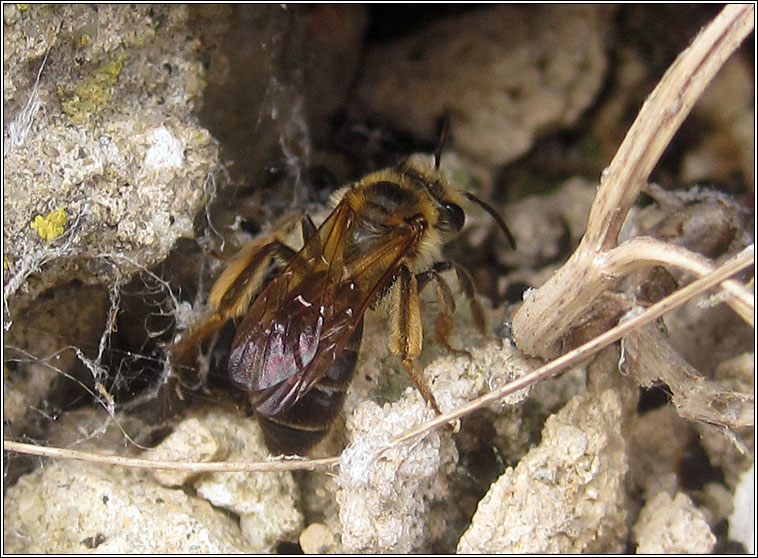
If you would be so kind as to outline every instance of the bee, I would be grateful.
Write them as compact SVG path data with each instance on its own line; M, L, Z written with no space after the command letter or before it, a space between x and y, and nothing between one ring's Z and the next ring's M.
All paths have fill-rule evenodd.
M470 303L474 323L485 332L484 313L476 300L471 275L459 265L442 260L442 245L464 227L465 215L462 208L469 200L479 204L494 217L511 245L516 246L510 231L492 208L471 194L459 192L449 186L439 171L439 150L432 165L409 159L391 168L374 172L335 193L333 211L317 229L306 214L301 220L303 247L297 252L285 244L282 233L265 235L243 249L220 276L210 292L211 314L171 349L178 360L185 360L191 349L230 319L243 317L234 335L228 365L228 376L236 386L248 392L271 454L304 454L326 435L340 411L355 369L361 343L365 312L382 304L388 308L389 351L398 357L428 404L439 414L439 407L416 362L422 348L422 327L419 291L434 282L439 309L435 329L437 341L455 353L468 353L451 348L448 339L453 327L454 300L451 289L440 273L453 268ZM283 267L265 286L265 278L276 261Z

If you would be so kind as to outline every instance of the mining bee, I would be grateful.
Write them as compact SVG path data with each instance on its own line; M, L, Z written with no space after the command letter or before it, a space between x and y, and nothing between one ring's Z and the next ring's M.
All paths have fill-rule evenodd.
M454 268L469 300L475 325L485 332L484 314L476 299L472 280L466 269L441 259L442 245L464 226L465 216L462 206L469 200L479 204L495 218L511 245L515 243L505 224L492 208L471 194L458 192L449 187L439 172L440 147L432 165L409 159L391 168L374 172L334 193L334 209L318 229L306 214L301 220L304 247L297 252L285 244L283 233L264 235L243 249L220 276L209 294L212 313L170 349L176 360L186 362L202 341L230 319L244 316L236 330L227 367L233 384L248 392L272 454L304 454L326 435L340 410L357 362L366 311L383 304L388 311L390 352L400 357L404 367L429 405L439 414L438 405L415 360L422 348L422 326L419 293L428 283L435 283L439 311L436 321L436 340L454 353L448 341L453 325L454 300L450 287L439 273ZM264 286L273 264L278 262L284 267Z

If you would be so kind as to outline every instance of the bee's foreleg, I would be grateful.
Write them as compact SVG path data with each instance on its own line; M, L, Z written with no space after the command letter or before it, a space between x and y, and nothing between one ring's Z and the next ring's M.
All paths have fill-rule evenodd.
M472 318L474 324L480 331L483 336L487 337L487 323L483 309L476 297L476 291L472 277L469 271L465 268L457 264L453 263L461 290L468 299Z
M468 351L453 348L449 343L449 337L453 328L453 314L455 310L455 302L450 287L436 269L432 269L428 271L417 275L419 290L420 291L432 280L435 285L438 304L439 308L435 326L435 333L437 342L443 346L449 351L455 354L471 357L471 355Z
M452 269L455 269L460 288L468 300L473 323L479 329L483 336L487 336L486 318L482 306L476 298L476 291L470 271L455 262L445 262L438 262L433 265L432 270L438 273Z
M415 359L421 353L423 333L420 304L417 279L406 266L402 266L390 293L390 325L389 348L392 353L399 355L406 371L411 377L424 398L439 415L440 410L432 391L424 380L422 373Z

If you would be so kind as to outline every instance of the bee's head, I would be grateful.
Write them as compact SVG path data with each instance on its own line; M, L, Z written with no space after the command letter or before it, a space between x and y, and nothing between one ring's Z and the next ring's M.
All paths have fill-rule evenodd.
M434 207L435 218L431 220L431 224L442 233L454 233L460 231L465 223L465 213L463 209L466 200L463 195L448 184L443 174L438 167L438 158L435 154L433 165L427 155L416 154L405 160L399 167L399 173L408 178L415 187L425 192L429 201Z
M440 204L438 228L444 232L457 232L461 230L465 222L465 214L460 204L453 201L442 200ZM434 161L433 166L435 173L440 174L440 167L442 151L447 142L449 135L450 121L449 114L447 111L443 114L440 126L439 139L434 154ZM512 248L516 248L515 240L502 218L497 214L493 208L472 194L467 192L463 192L463 196L469 200L477 204L490 214L494 219L503 232Z
M490 214L503 232L509 244L515 249L515 240L504 221L491 206L481 200L472 193L456 191L448 185L443 174L439 169L439 155L435 153L433 166L429 165L428 157L412 156L402 164L400 172L406 176L410 177L427 191L437 210L437 218L434 227L443 233L455 233L461 230L465 223L465 213L463 209L467 200L474 202Z

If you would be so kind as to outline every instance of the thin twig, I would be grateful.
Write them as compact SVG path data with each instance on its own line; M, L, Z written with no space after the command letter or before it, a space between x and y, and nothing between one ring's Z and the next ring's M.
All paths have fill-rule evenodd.
M390 444L399 444L425 434L433 429L462 417L474 411L491 404L512 393L556 375L568 368L586 359L605 347L617 341L632 330L642 325L649 323L701 293L716 285L754 262L754 246L751 245L708 275L696 280L653 305L643 312L623 322L579 347L564 354L530 373L515 380L450 412L439 415L433 419L394 438Z
M638 269L655 265L672 266L695 274L702 277L713 271L714 267L708 259L685 248L664 242L651 237L635 237L606 252L603 258L603 270L610 274L623 274ZM730 296L726 298L726 303L752 327L754 327L754 296L738 281L729 279L725 281L720 285Z
M702 92L726 60L754 27L754 5L727 5L720 13L677 58L647 99L609 166L602 174L599 188L591 208L586 231L579 246L566 263L540 288L530 292L512 318L513 339L520 350L527 354L544 358L556 357L560 350L559 340L593 305L599 296L612 289L622 277L605 274L601 264L607 252L618 245L618 234L630 208L664 150Z
M441 415L394 438L390 445L396 445L421 436L439 426L462 417L501 399L509 394L556 375L567 368L587 358L620 338L633 329L654 320L693 297L720 283L730 276L754 263L754 247L750 246L706 276L697 280L653 305L642 313L625 321L603 334L530 373L455 410ZM256 472L267 471L320 470L336 467L339 462L340 456L320 459L288 459L246 463L224 462L173 462L97 454L60 448L40 446L4 440L4 450L41 456L79 460L127 467L176 470L196 472Z
M255 462L182 462L154 460L94 453L47 446L41 446L4 440L4 450L14 452L55 458L68 459L135 468L158 469L195 472L196 473L225 472L254 472L269 471L318 470L334 467L339 461L338 457L318 459L292 459L270 460Z
M751 4L727 5L721 12L674 61L643 105L608 168L603 172L600 185L589 216L585 240L588 248L605 250L618 244L618 234L629 210L662 154L700 96L727 59L753 29L755 7Z

